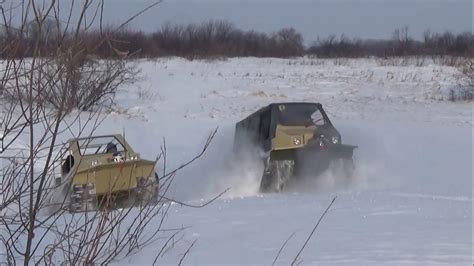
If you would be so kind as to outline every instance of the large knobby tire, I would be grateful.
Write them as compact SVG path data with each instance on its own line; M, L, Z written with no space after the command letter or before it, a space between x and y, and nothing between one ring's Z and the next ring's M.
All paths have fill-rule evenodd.
M134 205L137 206L144 206L150 204L155 204L158 196L159 185L159 181L155 176L151 177L142 179L143 181L138 184L133 194L135 198L134 199Z
M95 189L92 185L78 185L75 189L73 183L68 183L67 186L68 188L64 187L67 189L66 194L69 199L69 210L71 213L78 212L82 212L95 211L99 209L99 204Z
M143 177L138 179L136 188L131 189L127 192L122 192L118 198L116 194L111 194L114 198L112 202L108 204L108 208L112 209L119 208L144 207L150 205L155 205L158 194L158 184L159 180L154 176L146 178Z
M261 184L260 188L262 192L280 192L284 189L288 182L292 177L294 173L294 169L295 161L293 160L272 160L267 163L262 177Z

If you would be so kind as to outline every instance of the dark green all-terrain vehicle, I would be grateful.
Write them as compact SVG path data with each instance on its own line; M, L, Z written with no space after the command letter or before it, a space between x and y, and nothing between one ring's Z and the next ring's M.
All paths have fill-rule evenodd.
M289 103L274 103L260 109L236 124L234 143L234 152L239 156L250 156L249 152L264 154L263 159L265 166L260 185L261 191L281 191L292 178L304 175L316 176L328 168L330 164L336 161L341 161L344 174L350 177L353 167L353 152L356 146L342 144L341 136L329 119L321 104L317 103L293 102Z

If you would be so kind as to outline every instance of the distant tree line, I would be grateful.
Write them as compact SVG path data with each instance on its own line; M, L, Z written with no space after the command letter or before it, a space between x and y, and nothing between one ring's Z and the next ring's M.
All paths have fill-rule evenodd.
M450 32L441 33L433 33L430 31L425 31L422 40L416 40L409 36L408 26L394 31L391 39L387 40L372 40L350 39L343 35L338 38L334 35L325 39L321 39L315 42L305 51L310 54L325 58L346 57L352 58L373 56L380 57L423 56L445 56L468 57L474 57L474 35L470 32L461 33L456 35Z
M324 58L346 57L351 58L375 56L380 57L413 56L441 56L474 57L474 35L470 32L455 34L450 32L440 33L425 32L422 40L416 40L410 37L408 27L395 30L391 39L385 40L374 40L350 39L343 35L339 37L331 36L314 41L309 47L305 47L302 35L293 28L284 28L269 34L252 30L246 31L236 28L232 23L225 21L215 21L211 20L200 24L166 24L154 32L148 33L136 30L126 29L117 32L106 29L100 30L91 30L80 33L81 44L72 45L73 35L68 42L67 34L60 34L64 29L56 23L45 23L42 29L32 26L20 36L14 32L0 31L0 58L6 58L3 47L11 44L10 39L17 40L15 57L30 57L34 52L32 46L41 50L41 54L47 56L58 50L77 49L81 49L83 53L101 58L119 57L124 55L144 58L170 56L179 56L189 58L232 57L252 56L257 57L276 57L283 58L309 55ZM41 45L35 45L40 31L49 37L41 39Z

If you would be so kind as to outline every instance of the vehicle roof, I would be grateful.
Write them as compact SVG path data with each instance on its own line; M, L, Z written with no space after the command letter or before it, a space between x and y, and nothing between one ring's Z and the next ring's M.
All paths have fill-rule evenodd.
M280 102L278 103L272 103L268 105L263 107L252 113L240 121L238 123L242 122L272 107L276 105L315 105L322 106L322 104L321 103L313 102Z
M114 137L120 139L121 139L121 135L119 134L111 134L109 135L101 135L85 137L76 138L72 138L67 141L69 142L74 141L78 141L88 139L100 138L107 137Z
M112 137L118 140L119 144L120 142L128 152L134 152L134 150L127 142L122 134L111 134L107 135L101 135L85 137L77 138L73 138L69 139L67 143L68 143L69 146L78 145L79 145L79 141L84 140L90 139L103 138Z

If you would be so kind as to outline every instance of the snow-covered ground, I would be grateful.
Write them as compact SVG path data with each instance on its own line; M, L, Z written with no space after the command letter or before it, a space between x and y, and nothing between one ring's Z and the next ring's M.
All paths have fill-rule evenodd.
M301 255L302 265L376 265L385 264L438 265L468 265L472 263L472 221L473 205L472 166L473 136L472 103L448 101L452 89L454 93L467 82L456 68L436 65L420 66L379 66L376 60L271 59L242 58L212 61L187 61L176 57L150 61L137 61L135 66L141 70L141 81L117 92L117 110L109 115L97 133L126 133L127 140L144 157L155 158L165 137L168 154L168 167L177 166L199 152L208 134L218 126L218 132L205 156L178 173L170 193L174 198L192 203L203 202L229 187L230 191L214 203L197 209L175 205L167 218L167 227L189 226L179 242L158 261L164 264L175 265L192 242L198 239L183 262L190 265L268 265L272 263L280 248L291 235L277 262L282 265L290 264L321 214L334 196L338 198ZM273 102L288 101L321 102L341 135L344 143L358 145L355 156L357 170L350 183L341 183L335 175L329 172L314 180L305 180L292 186L286 194L258 194L262 166L258 163L234 163L230 161L235 123L259 108ZM146 246L139 254L116 262L123 265L152 263L160 246Z
M429 65L424 67L406 66L379 66L375 60L347 60L340 66L333 60L317 60L305 58L287 60L244 58L221 61L188 61L176 58L136 62L144 79L133 87L126 88L117 95L118 111L109 116L100 131L106 133L126 131L127 138L145 156L154 157L165 136L171 165L177 165L197 153L209 132L219 126L219 131L205 157L179 173L170 194L181 200L196 202L204 201L228 187L232 188L223 198L204 208L196 209L175 206L168 219L168 226L191 226L178 244L161 259L162 263L175 264L193 240L198 239L184 261L192 265L257 264L270 265L287 238L294 233L279 257L278 263L289 265L320 215L335 195L339 197L301 256L302 264L369 265L391 264L434 265L438 264L465 265L472 262L472 164L473 136L472 103L448 101L449 91L465 83L459 71L452 67ZM328 173L316 180L308 180L284 194L258 194L261 164L232 164L229 160L235 123L268 102L311 101L321 102L343 136L343 142L360 146L356 151L357 171L351 184L338 185L337 177ZM119 263L149 263L156 251L151 245L141 253Z

